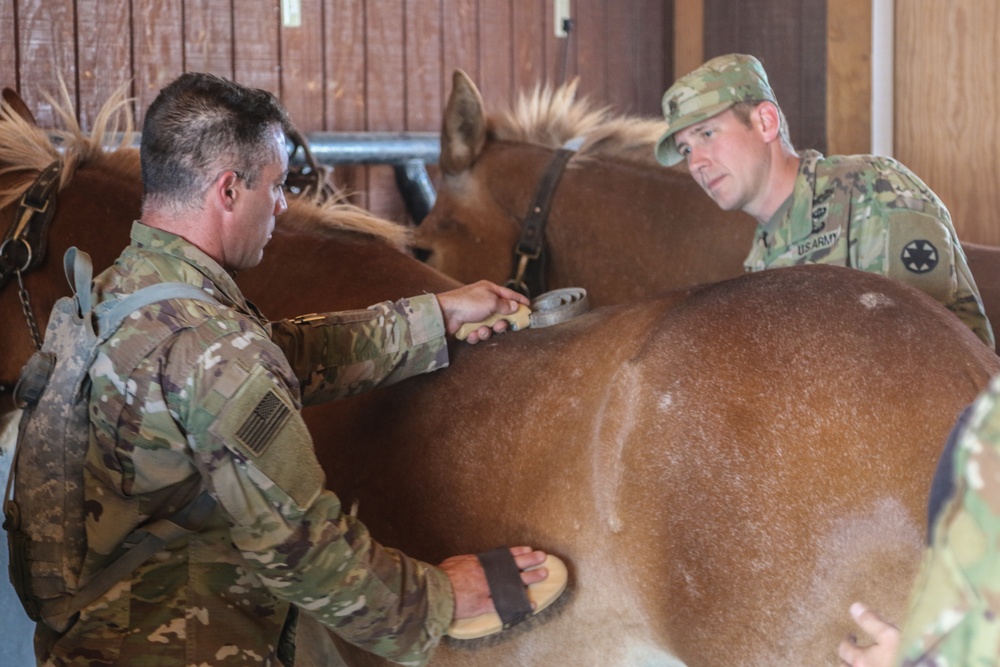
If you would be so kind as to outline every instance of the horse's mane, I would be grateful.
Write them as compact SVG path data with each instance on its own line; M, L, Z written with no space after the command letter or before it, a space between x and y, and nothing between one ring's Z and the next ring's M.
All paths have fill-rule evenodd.
M135 147L135 124L126 85L120 86L102 107L95 119L93 131L88 136L77 121L66 85L60 81L61 101L45 95L63 125L60 129L44 130L19 114L16 109L4 101L0 106L0 173L3 183L0 187L0 208L4 208L19 198L43 169L56 160L62 163L60 189L66 187L79 167L86 165L105 169L124 179L138 179L140 175L139 152ZM289 209L281 222L298 229L372 237L402 248L410 244L410 230L402 225L379 218L359 207L346 202L346 195L338 194L327 202L322 203L301 197L288 197Z
M22 117L13 107L4 102L0 106L0 176L7 176L7 183L0 188L0 208L7 206L26 190L41 171L57 160L62 164L60 189L64 188L72 179L78 167L84 164L99 164L123 176L133 175L138 168L137 150L124 148L134 141L134 123L124 85L114 92L95 118L95 129L89 136L85 134L76 118L69 93L64 83L60 82L60 101L46 92L45 96L64 127L48 130L40 128L31 121Z
M576 99L578 78L554 89L548 85L537 85L531 93L522 93L514 107L492 114L488 120L490 134L494 139L532 143L556 149L574 139L582 138L583 142L578 151L581 156L606 156L655 165L654 146L666 129L666 122L660 119L616 115L607 107L596 107L588 98Z
M347 202L341 193L326 202L317 202L304 197L291 197L287 198L288 210L280 219L279 225L308 232L322 232L332 236L357 235L383 241L401 250L412 245L412 233L410 229L394 222L376 216L362 208Z

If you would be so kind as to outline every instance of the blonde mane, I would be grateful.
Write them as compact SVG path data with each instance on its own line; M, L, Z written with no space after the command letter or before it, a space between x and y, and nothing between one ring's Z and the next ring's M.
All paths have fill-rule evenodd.
M536 86L531 93L522 93L513 109L502 110L488 118L490 136L496 139L532 143L552 148L557 148L574 139L582 138L583 142L578 151L580 157L591 156L613 157L655 166L654 146L666 128L665 120L614 115L608 107L597 107L587 98L576 100L578 78L554 89L549 86Z
M45 95L61 122L62 128L46 130L21 117L15 108L4 102L0 106L0 208L5 208L20 197L42 170L56 160L62 163L60 190L70 183L77 169L85 165L105 169L124 179L136 180L140 178L139 150L135 148L135 125L127 84L119 87L102 107L94 121L94 128L88 137L77 120L66 85L61 83L61 100ZM411 231L402 225L379 218L359 207L346 202L344 193L339 193L325 204L298 197L288 197L289 209L280 222L297 229L365 236L384 241L398 248L404 248L410 244Z
M138 167L137 150L126 148L134 142L134 125L125 86L119 87L101 109L94 121L95 129L90 136L85 134L76 118L70 96L65 84L60 83L60 101L48 94L44 95L64 127L46 130L21 117L16 110L5 102L0 105L0 177L4 177L5 184L0 187L0 208L6 207L26 190L41 171L56 160L62 164L60 190L72 180L77 168L84 164L102 164L124 176L134 176ZM136 155L115 155L120 152L130 152Z

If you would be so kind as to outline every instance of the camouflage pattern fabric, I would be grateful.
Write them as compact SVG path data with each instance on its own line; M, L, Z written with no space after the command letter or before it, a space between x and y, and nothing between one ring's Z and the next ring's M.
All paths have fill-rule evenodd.
M338 497L324 489L324 477L299 410L303 400L349 394L447 365L443 319L433 295L378 305L366 310L265 324L220 265L181 238L135 223L132 242L113 267L95 279L95 297L99 302L159 281L183 281L206 289L225 305L178 300L162 302L136 312L102 348L91 371L92 441L85 465L88 552L83 575L100 570L121 547L122 539L139 524L174 513L205 487L219 503L199 533L164 550L82 612L78 621L61 637L39 625L35 650L44 665L118 665L197 666L275 665L292 603L352 642L402 664L422 665L451 621L454 605L449 581L443 571L377 544L361 523L343 513ZM119 375L143 340L161 340L157 350L141 359L130 377ZM106 417L120 412L121 419L110 423Z
M957 315L992 350L995 336L987 319L978 290L948 212L938 197L910 170L892 158L865 155L825 157L816 151L804 150L792 195L767 223L757 225L752 249L744 264L748 272L801 264L819 263L841 265L884 275L911 285L929 294Z
M755 103L765 101L777 103L762 65L754 56L740 54L730 54L711 59L693 71L676 81L665 93L662 100L663 113L669 127L656 145L655 154L660 163L670 167L684 160L677 150L673 136L680 131L714 116L740 102Z
M936 521L934 542L925 557L902 637L897 664L907 667L982 667L996 665L1000 654L1000 377L996 377L974 405L968 426L960 438L954 456L955 492Z

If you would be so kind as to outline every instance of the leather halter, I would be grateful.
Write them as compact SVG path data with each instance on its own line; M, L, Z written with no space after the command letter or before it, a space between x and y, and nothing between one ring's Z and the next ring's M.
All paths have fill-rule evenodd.
M336 191L329 181L329 177L332 169L319 163L316 159L304 135L296 128L290 128L286 133L287 142L290 146L289 157L290 162L301 151L303 164L290 167L285 183L286 190L293 195L300 195L308 199L312 199L320 203L326 202L336 196Z
M536 190L535 195L524 221L520 237L514 249L512 277L506 282L506 286L526 296L538 295L546 291L544 273L545 268L544 231L556 189L567 164L576 150L560 148L554 154Z
M57 192L62 167L61 162L56 161L43 170L21 198L16 211L13 225L8 229L0 248L0 288L16 273L23 273L37 267L45 256L48 229L56 212L56 199L53 195Z
M8 229L0 246L0 290L15 274L19 288L19 298L24 316L36 350L41 348L42 340L37 321L31 308L29 296L22 280L22 274L38 266L44 258L47 244L48 229L56 212L56 198L62 165L58 160L43 170L21 198L15 213L13 225ZM0 391L7 391L10 387L0 384Z

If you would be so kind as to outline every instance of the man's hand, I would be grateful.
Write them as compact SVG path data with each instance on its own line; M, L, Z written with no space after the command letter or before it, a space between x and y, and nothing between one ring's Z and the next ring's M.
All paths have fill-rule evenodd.
M466 323L482 321L495 314L510 315L516 312L519 304L530 305L530 301L524 296L514 291L485 280L436 295L443 314L447 333L453 335ZM493 332L501 333L509 327L507 321L500 319L492 327L482 326L470 334L466 340L470 343L488 339Z
M900 640L900 631L896 626L886 621L873 611L858 602L850 606L850 612L857 625L873 638L876 643L865 647L858 647L856 638L852 635L840 643L838 653L842 664L852 667L891 667L894 663Z
M450 558L441 563L439 567L448 575L455 598L455 609L454 620L471 618L495 611L495 607L491 598L484 570L475 555L462 555ZM546 554L527 546L519 546L510 549L518 568L522 570L521 580L527 586L544 580L548 575L547 568L540 568L527 572L522 571L541 564L545 561Z

